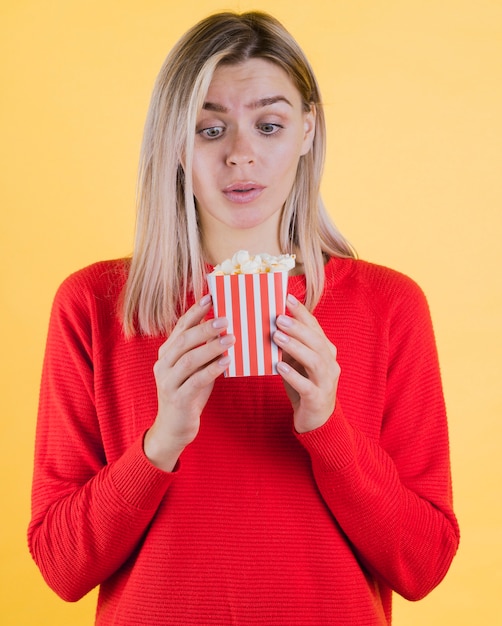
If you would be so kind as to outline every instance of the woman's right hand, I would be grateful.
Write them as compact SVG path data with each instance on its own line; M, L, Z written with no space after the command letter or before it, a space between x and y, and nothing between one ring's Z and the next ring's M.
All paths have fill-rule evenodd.
M223 354L235 341L234 335L228 334L220 335L228 325L226 318L218 318L202 321L209 311L211 304L211 297L207 295L189 309L178 321L170 336L159 349L158 359L154 366L154 370L158 399L158 413L154 423L145 436L144 443L145 454L153 464L165 471L172 471L183 449L196 438L199 429L201 413L212 391L215 379L222 374L231 360Z

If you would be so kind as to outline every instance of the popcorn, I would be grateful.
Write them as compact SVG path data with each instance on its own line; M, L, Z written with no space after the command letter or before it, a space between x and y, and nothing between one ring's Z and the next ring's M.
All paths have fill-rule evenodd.
M227 352L232 361L225 373L225 377L277 374L277 365L283 353L273 341L272 337L276 330L276 317L285 312L285 303L289 270L295 266L295 255L288 254L273 256L265 253L253 256L242 250L215 267L207 277L209 290L213 300L215 316L227 317L229 324L226 332L235 334L236 342Z
M275 256L265 253L261 253L251 257L248 251L240 250L234 254L231 259L227 259L220 264L216 265L212 273L216 275L256 274L284 271L289 271L295 267L295 254L284 254Z

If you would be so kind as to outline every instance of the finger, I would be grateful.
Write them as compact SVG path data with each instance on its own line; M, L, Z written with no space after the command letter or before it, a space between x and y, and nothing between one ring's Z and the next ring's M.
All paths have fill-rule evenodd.
M236 342L233 334L224 334L223 336L214 338L214 339L195 348L183 354L178 360L172 368L175 376L178 378L181 384L195 373L212 363L221 359L232 345Z
M307 378L301 374L292 366L284 361L280 361L277 365L277 370L284 380L287 383L295 390L300 397L305 398L314 393L315 389L313 383Z
M179 319L176 325L176 329L183 330L196 325L202 321L207 314L212 303L211 296L207 294L197 302L192 305Z
M279 330L274 333L273 340L288 356L299 364L303 368L304 368L308 376L315 375L315 371L319 366L315 364L320 363L319 353L306 345L302 342Z
M337 367L337 349L326 336L314 317L305 309L299 316L304 318L305 322L293 317L282 315L278 316L276 323L278 329L274 336L274 341L283 351L286 357L285 361L295 360L300 367L293 365L298 371L305 370L305 374L317 384L323 387L323 381L327 383L326 372L335 371Z
M305 377L288 363L282 361L277 364L277 370L285 382L287 392L295 412L295 427L300 433L316 428L324 423L332 413L334 409L340 371L338 364L335 365L331 376L325 376L323 381L326 386L322 387L309 378ZM292 389L296 396L287 389Z
M173 360L173 355L169 352L155 364L154 369L158 383L162 386L165 386L172 390L178 389L191 377L197 372L214 361L219 362L227 351L235 342L235 337L231 334L225 334L220 337L218 336L207 342L198 345L192 349L184 352L175 360ZM218 374L221 374L227 366L223 361L219 366Z
M173 333L167 341L160 348L159 353L159 357L170 356L172 363L176 362L183 354L202 344L206 343L226 333L228 322L226 318L215 318L189 328L181 332Z
M180 316L171 334L171 335L176 334L199 324L206 316L211 308L212 300L210 295L206 294L197 302L192 305L184 314Z
M228 367L232 359L228 355L224 355L219 358L217 358L208 363L203 367L194 372L191 376L184 381L180 388L183 394L192 395L194 391L197 392L206 388L214 382Z
M282 334L278 336L283 343L287 343L288 339L293 339L305 346L315 353L321 355L327 351L336 357L336 350L334 346L327 338L322 329L314 318L308 314L313 319L306 318L305 322L285 315L278 315L276 322L277 327ZM297 345L293 342L293 346Z
M288 293L286 300L286 307L290 315L294 318L300 321L313 328L320 329L321 328L317 320L310 312L294 295Z
M170 354L173 363L185 352L202 343L209 341L225 332L228 325L226 318L217 318L203 322L202 321L207 314L210 308L211 302L203 298L200 302L195 304L180 318L168 339L163 343L158 352L159 358L163 358L166 354Z

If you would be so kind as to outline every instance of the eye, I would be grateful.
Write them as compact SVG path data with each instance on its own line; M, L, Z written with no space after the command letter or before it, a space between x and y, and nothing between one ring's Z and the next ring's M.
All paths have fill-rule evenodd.
M210 127L204 128L197 131L199 135L209 139L215 139L221 136L224 131L224 127L220 126L214 126Z
M258 130L259 128L260 132L266 135L271 135L277 132L282 129L282 126L278 124L272 123L262 123L258 125Z

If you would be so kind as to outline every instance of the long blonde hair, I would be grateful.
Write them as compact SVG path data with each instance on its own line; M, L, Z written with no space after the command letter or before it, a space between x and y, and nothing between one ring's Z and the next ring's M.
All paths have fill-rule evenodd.
M238 64L250 58L262 58L277 64L286 71L300 92L305 110L316 109L316 130L312 149L300 159L295 182L282 212L279 243L284 251L301 250L306 280L306 304L311 310L320 298L324 285L324 264L326 256L355 257L354 251L329 219L320 197L320 185L325 153L325 123L318 85L309 63L295 40L276 19L264 13L255 11L240 14L229 12L217 13L199 22L178 41L164 62L154 87L144 132L138 182L138 207L135 246L123 299L123 327L129 337L138 331L149 336L169 332L186 308L190 292L198 299L205 290L205 270L192 183L191 167L197 116L202 108L215 68L221 64Z

